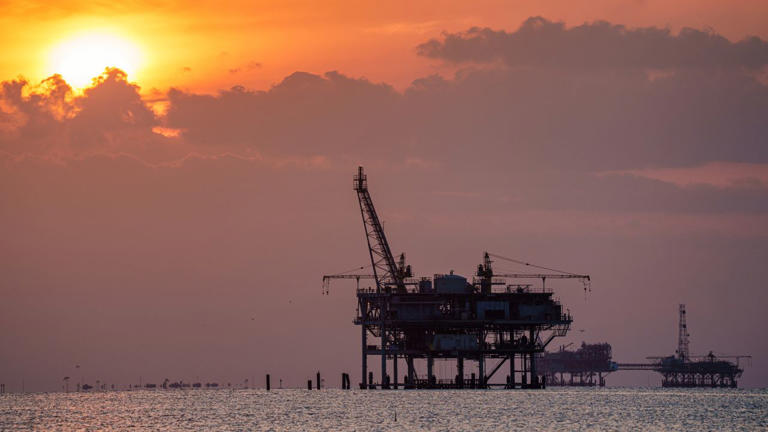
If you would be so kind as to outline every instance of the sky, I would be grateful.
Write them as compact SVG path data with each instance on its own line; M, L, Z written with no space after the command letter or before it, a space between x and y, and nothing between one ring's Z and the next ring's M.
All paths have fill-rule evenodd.
M574 317L573 331L553 344L609 341L618 362L642 362L647 356L670 355L676 348L678 303L687 304L692 354L752 354L740 384L747 387L768 387L767 315L768 198L768 4L756 1L624 1L447 2L229 2L212 8L208 2L0 2L0 200L0 380L9 391L59 390L64 376L121 385L170 380L262 383L266 373L288 386L299 386L321 369L331 384L344 371L359 381L359 328L351 324L355 313L354 282L336 281L327 296L321 295L321 276L368 264L364 233L351 179L358 165L365 165L373 198L395 253L404 251L418 276L450 271L470 276L486 251L593 276L591 293L570 281L547 282ZM610 375L608 385L659 385L659 375L621 372ZM519 270L497 262L499 270Z

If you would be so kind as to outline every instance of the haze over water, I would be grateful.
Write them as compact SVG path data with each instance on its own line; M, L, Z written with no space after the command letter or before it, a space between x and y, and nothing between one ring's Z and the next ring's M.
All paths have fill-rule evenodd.
M218 431L241 430L291 431L305 430L372 431L460 430L465 431L528 430L696 430L765 430L768 426L768 390L606 388L602 389L550 389L540 391L469 390L457 391L412 391L272 390L129 391L98 393L67 393L7 394L0 396L0 430L211 430Z

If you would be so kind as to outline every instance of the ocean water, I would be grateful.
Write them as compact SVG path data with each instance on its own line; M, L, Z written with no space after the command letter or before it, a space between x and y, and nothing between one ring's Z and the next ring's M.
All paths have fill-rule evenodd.
M72 393L8 394L0 395L0 430L74 431L79 430L254 431L416 431L609 430L646 431L768 430L768 390L590 388L586 389L559 388L529 391L481 390L355 391L331 390L217 390L133 391L90 393Z

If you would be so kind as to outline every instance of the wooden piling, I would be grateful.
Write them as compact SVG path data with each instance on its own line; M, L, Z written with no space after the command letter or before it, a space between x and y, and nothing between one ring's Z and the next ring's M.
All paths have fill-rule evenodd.
M270 375L268 374L266 374L266 390L269 391L270 391L271 387L270 380Z

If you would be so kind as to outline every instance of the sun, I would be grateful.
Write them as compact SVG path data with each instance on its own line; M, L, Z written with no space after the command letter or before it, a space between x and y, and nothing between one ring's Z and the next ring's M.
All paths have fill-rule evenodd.
M75 36L56 45L51 51L50 58L51 72L60 74L73 88L80 89L87 86L108 67L115 67L124 71L129 77L134 75L140 67L141 59L141 53L139 47L127 39L111 33L91 32Z

